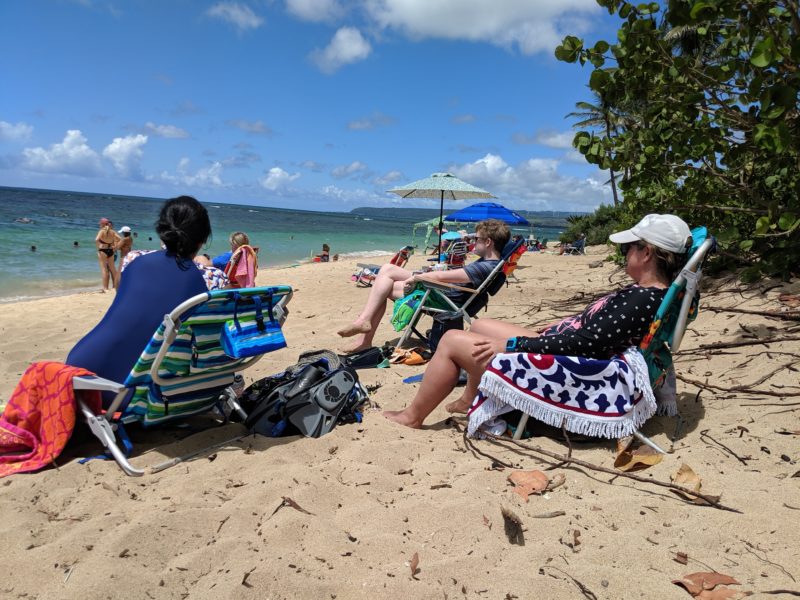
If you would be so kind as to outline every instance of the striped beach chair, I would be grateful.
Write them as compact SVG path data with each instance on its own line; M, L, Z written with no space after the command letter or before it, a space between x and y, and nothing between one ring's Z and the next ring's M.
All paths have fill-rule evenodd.
M188 299L166 315L124 382L120 383L97 377L75 377L73 384L80 409L94 435L102 442L107 452L129 476L141 476L145 472L134 467L126 458L131 449L123 425L136 422L145 427L159 425L209 411L226 403L231 410L246 416L238 405L232 385L235 374L256 363L263 355L237 359L226 355L221 346L221 332L226 322L236 317L243 326L256 320L256 295L265 312L269 308L269 316L282 326L288 313L286 306L293 294L290 286L276 286L205 292ZM115 393L114 400L102 414L95 414L80 398L80 390L97 390ZM126 450L121 449L117 441L118 436Z

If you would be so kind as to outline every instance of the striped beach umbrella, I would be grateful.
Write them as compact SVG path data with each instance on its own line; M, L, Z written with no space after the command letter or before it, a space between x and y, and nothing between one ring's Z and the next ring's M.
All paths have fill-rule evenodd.
M490 192L469 184L449 173L433 173L431 176L388 191L404 198L427 198L440 199L439 232L439 247L441 247L441 239L443 224L443 210L444 200L461 200L495 198Z

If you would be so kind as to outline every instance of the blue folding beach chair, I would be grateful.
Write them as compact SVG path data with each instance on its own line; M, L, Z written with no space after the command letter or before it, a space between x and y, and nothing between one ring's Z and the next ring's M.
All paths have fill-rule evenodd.
M265 317L282 327L288 313L286 306L293 294L290 286L276 286L205 292L185 301L166 316L124 382L120 383L97 377L77 377L73 379L74 390L100 390L114 393L115 397L106 411L95 415L76 393L80 409L92 432L103 444L107 452L129 476L142 476L144 471L133 467L127 459L131 447L124 429L125 424L137 422L146 427L170 422L219 408L224 416L224 404L244 418L246 416L236 401L236 393L231 387L236 373L254 365L264 354L243 358L232 358L225 353L221 344L222 332L226 322L235 318L243 327ZM280 330L273 327L276 337L282 337ZM125 451L117 443L117 436L123 444Z
M709 255L716 247L716 240L709 235L705 227L699 227L692 230L693 243L688 261L667 291L647 334L638 348L646 368L650 389L658 394L658 390L673 369L672 356L679 348L688 324L696 316L698 307L698 284L702 276L702 268ZM556 426L561 424L569 431L571 426L570 413L572 409L567 404L561 405L558 398L541 398L543 390L527 390L523 380L515 380L518 393L506 395L503 402L509 406L508 410L518 409L524 411L514 434L515 439L522 437L529 415L521 406L538 413L537 418ZM661 453L666 452L639 431L632 413L615 418L618 422L607 431L624 431L624 435L632 435ZM575 394L582 394L584 403L593 402L594 395L576 383ZM674 398L667 400L672 406L667 414L675 414ZM575 412L576 422L580 420L580 415Z

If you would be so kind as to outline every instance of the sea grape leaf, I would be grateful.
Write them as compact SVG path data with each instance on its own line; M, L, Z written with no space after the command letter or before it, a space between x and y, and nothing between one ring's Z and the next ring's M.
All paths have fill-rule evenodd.
M540 493L546 490L550 480L548 476L542 472L537 470L530 471L515 471L508 475L508 480L515 486L513 491L527 502L530 494Z

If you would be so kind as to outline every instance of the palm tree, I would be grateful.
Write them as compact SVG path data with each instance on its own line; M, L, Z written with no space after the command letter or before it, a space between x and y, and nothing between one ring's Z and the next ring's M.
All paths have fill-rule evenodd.
M575 104L577 111L570 113L566 116L581 119L573 124L573 128L604 129L606 137L611 138L621 121L621 117L612 103L607 100L606 96L594 91L595 104L581 101ZM616 183L616 175L613 168L609 169L614 205L615 207L619 205L618 193Z

